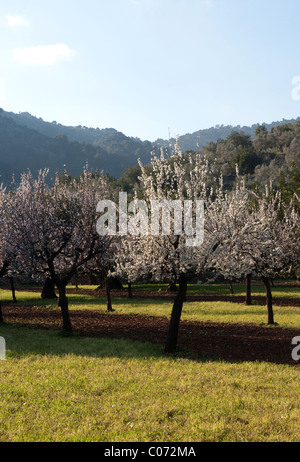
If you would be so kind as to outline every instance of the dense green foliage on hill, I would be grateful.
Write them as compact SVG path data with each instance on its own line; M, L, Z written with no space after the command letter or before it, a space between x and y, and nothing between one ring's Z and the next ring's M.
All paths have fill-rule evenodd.
M96 171L103 171L115 177L120 177L128 167L136 164L139 157L146 163L150 161L151 143L127 137L113 129L90 129L83 127L66 127L56 123L49 123L33 117L26 113L18 114L8 113L2 110L0 114L0 169L1 181L8 181L14 173L17 176L28 169L35 173L40 169L49 168L53 175L56 171L63 172L65 168L72 176L78 176L87 162L90 168Z
M232 131L226 139L215 142L211 142L202 147L201 151L208 161L211 168L210 182L209 186L213 186L221 174L226 189L231 189L236 180L236 168L238 167L239 173L245 177L248 186L257 188L261 190L270 182L276 187L281 189L284 199L289 200L296 192L300 198L300 121L272 127L268 132L266 126L258 126L253 137L242 132ZM128 168L115 185L128 191L138 182L139 166ZM190 150L186 152L197 152Z
M89 128L84 126L68 127L54 121L49 123L26 112L17 114L0 109L0 169L1 181L10 181L12 174L18 175L29 168L34 174L40 169L49 168L51 173L67 171L71 176L79 176L86 162L93 171L104 171L114 179L114 186L130 192L138 180L139 168L137 163L139 157L144 165L150 162L151 152L156 151L162 147L166 148L175 141L174 139L151 142L129 137L112 128ZM287 198L293 192L299 191L300 151L300 117L296 120L276 122L262 125L257 124L247 127L218 126L178 137L179 144L182 151L192 151L201 150L211 165L214 164L214 172L212 176L212 182L222 173L226 187L231 187L234 181L236 165L238 165L240 173L246 176L249 185L254 183L260 188L270 181L281 187Z
M203 147L203 152L207 157L210 162L215 164L215 173L218 174L222 173L228 186L234 177L236 166L237 165L241 174L245 175L249 185L254 184L259 188L263 187L271 181L274 185L278 186L286 184L287 188L291 191L300 193L299 172L300 174L300 121L275 126L268 131L265 125L257 127L255 134L253 138L243 132L239 133L234 131L224 140L220 140L215 143L210 143Z

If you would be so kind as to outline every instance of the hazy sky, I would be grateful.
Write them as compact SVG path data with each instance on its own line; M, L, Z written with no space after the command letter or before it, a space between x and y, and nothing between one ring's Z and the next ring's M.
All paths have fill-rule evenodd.
M298 117L300 113L300 89L295 85L300 83L300 0L71 0L0 0L0 107L7 111L28 112L47 121L56 121L65 125L80 125L103 128L112 127L128 135L150 140L188 133L220 124L245 125Z

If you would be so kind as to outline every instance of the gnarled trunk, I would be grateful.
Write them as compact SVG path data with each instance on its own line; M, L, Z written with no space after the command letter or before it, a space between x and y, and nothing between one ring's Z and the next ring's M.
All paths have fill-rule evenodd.
M178 337L179 327L183 304L186 299L187 283L186 275L182 274L180 277L178 290L173 306L169 327L165 349L164 351L167 353L172 353L176 351Z
M268 277L263 276L262 279L263 282L266 290L267 308L268 310L268 324L274 324L273 306L272 301L272 295L270 281Z
M8 277L8 278L10 282L11 289L13 302L16 303L17 301L15 294L14 278L11 276Z
M129 298L133 298L132 290L132 286L131 282L128 282L128 296Z
M52 278L48 277L47 277L44 283L43 289L41 294L41 298L46 299L56 299L57 297L55 291L55 284Z
M63 284L57 284L59 295L58 305L61 309L62 316L63 320L63 331L67 333L72 333L72 328L69 313L68 304L68 300L66 294L66 286Z
M246 279L246 305L250 305L252 304L251 291L251 278L252 278L251 274L247 274Z
M110 287L110 283L109 278L106 278L105 281L106 296L107 300L107 310L108 312L112 312L113 311L112 307L111 298Z
M167 286L166 291L169 293L177 293L177 286L175 282L172 282Z
M7 261L5 261L3 265L0 269L0 277L3 277L7 272L7 270L9 266L9 262ZM2 307L0 303L0 324L4 323L3 315L2 311Z

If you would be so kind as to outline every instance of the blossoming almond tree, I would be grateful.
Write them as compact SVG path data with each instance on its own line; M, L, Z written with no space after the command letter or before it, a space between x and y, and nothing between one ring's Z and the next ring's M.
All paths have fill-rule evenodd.
M28 274L36 273L50 276L57 286L59 294L59 305L61 309L63 322L63 330L70 333L72 329L68 307L68 300L66 294L66 286L77 270L101 253L105 253L110 247L112 238L99 236L96 230L96 207L99 200L106 196L107 186L106 180L102 174L94 175L85 168L82 175L78 179L65 181L56 176L53 186L49 187L47 183L48 170L40 171L36 180L29 171L21 176L21 181L6 197L4 206L5 216L5 229L4 237L7 249L13 257L15 263L19 271Z
M300 219L299 208L300 200L296 194L289 204L282 204L282 211L283 215L282 220L282 226L280 227L281 235L281 245L285 256L288 272L296 275L300 268Z
M140 178L143 197L134 204L139 211L147 210L147 216L140 214L138 220L136 215L129 217L129 228L131 235L124 237L122 250L117 258L117 266L119 273L124 275L132 282L143 277L147 280L173 282L179 283L179 288L174 301L165 348L165 352L175 352L177 345L177 341L182 308L186 295L188 281L197 275L202 274L209 261L210 255L214 247L214 236L205 235L204 224L204 212L201 207L208 196L206 182L208 171L208 165L199 153L184 155L177 144L170 156L166 156L162 150L160 156L153 156L150 171L140 164L142 173Z
M0 278L6 275L9 264L9 262L5 259L3 257L0 252ZM0 323L3 323L4 321L3 316L1 302L0 304Z
M272 297L270 279L285 269L296 255L291 253L291 246L293 241L293 250L297 247L296 243L297 239L291 226L291 220L280 216L282 208L280 193L271 191L266 187L266 193L261 196L255 196L252 191L247 190L241 181L233 192L226 192L219 199L220 204L218 213L214 213L219 224L220 243L213 257L214 267L224 275L239 278L245 277L245 275L260 277L265 287L266 293L268 313L268 324L274 324ZM213 212L213 208L209 211Z
M9 267L9 264L8 255L6 254L3 236L4 220L3 222L4 215L4 211L3 206L4 208L5 193L6 191L2 184L1 186L0 184L0 278L7 275ZM0 323L4 323L1 303L0 305Z
M250 268L242 266L239 259L234 257L234 248L241 231L247 222L251 198L250 191L246 189L244 178L239 176L239 173L237 169L236 183L235 188L230 191L224 191L221 177L220 186L216 191L216 195L208 210L207 223L210 228L210 232L214 234L217 242L216 251L213 256L212 265L217 274L220 273L228 280L246 280L246 304L251 304L251 282L252 272Z

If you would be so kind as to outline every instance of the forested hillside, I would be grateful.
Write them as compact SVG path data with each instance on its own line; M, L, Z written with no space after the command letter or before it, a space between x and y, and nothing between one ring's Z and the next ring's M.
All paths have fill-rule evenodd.
M14 173L17 176L28 168L34 173L43 168L49 168L52 174L63 171L65 167L70 175L78 177L87 161L90 168L96 171L103 171L115 179L116 185L130 191L137 180L139 169L136 161L139 157L145 165L150 162L152 152L175 142L175 139L167 140L145 141L127 136L113 128L89 128L84 126L68 127L54 121L50 123L25 112L17 114L0 109L0 169L1 181L8 181ZM212 183L221 172L227 187L231 187L234 180L236 163L239 167L240 173L246 175L249 184L255 184L259 187L271 180L276 184L289 184L292 180L296 185L300 167L300 119L289 121L285 120L263 125L256 124L249 127L219 126L180 136L178 140L182 152L202 150L211 165L214 164L214 173L211 179Z
M215 127L199 130L195 132L186 134L179 136L179 142L182 150L199 149L211 142L216 142L220 140L225 140L233 131L249 135L253 140L257 129L261 125L257 123L250 126L244 126L218 125ZM267 123L263 124L268 131L270 131L278 126L288 124L300 120L300 118L297 119L285 120L273 122L268 124ZM166 141L164 140L158 140L165 145ZM172 141L176 141L173 138Z
M211 171L208 186L213 186L222 174L225 189L232 189L236 179L236 168L238 167L239 173L245 177L247 186L256 188L260 190L264 189L266 184L272 183L276 188L280 188L287 198L292 196L295 191L300 197L300 121L273 126L269 131L265 125L257 126L253 137L243 132L233 131L224 140L220 139L216 142L211 142L197 150L188 149L184 151L179 140L180 149L187 154L200 151L207 160ZM138 165L128 169L117 182L118 186L129 192L137 182L140 171Z
M241 174L246 176L248 184L255 184L259 187L264 187L265 184L271 181L277 186L282 182L298 181L300 172L300 121L288 123L276 126L268 130L265 125L257 126L254 138L244 133L233 132L224 140L220 140L215 143L209 143L203 147L203 152L211 163L215 164L216 174L222 173L225 181L229 184L231 179L235 174L236 164Z
M52 173L64 171L65 166L70 175L77 176L82 172L83 167L87 162L90 168L98 171L102 170L112 176L120 177L128 167L136 164L138 156L146 163L150 161L152 146L150 142L143 142L137 139L132 139L113 129L90 129L83 127L66 127L56 123L49 123L33 117L26 113L20 114L8 113L2 110L0 114L0 166L1 182L11 178L12 174L18 175L29 168L34 173L43 168L49 168Z

